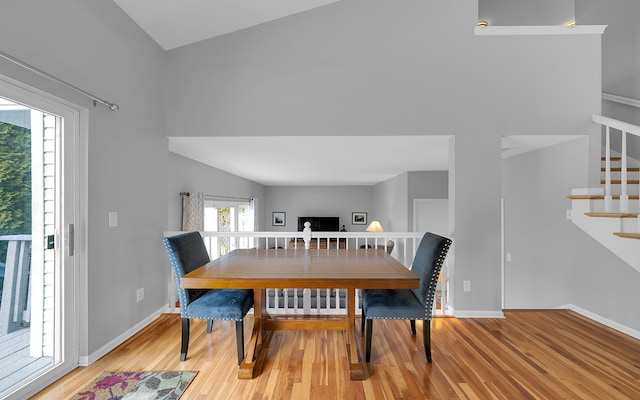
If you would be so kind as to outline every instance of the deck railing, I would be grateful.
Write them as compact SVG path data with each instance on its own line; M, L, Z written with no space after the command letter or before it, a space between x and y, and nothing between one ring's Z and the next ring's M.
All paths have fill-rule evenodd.
M321 251L327 248L355 249L362 248L378 248L388 252L409 269L423 233L405 232L312 232L308 242L309 251ZM272 314L346 314L346 294L342 289L290 288L288 289L268 289L267 311ZM218 232L206 231L201 233L212 260L232 250L246 248L260 248L290 250L306 248L303 232ZM451 298L449 289L452 281L453 265L453 251L450 251L442 270L436 291L436 300L434 304L434 315L450 315L454 312L451 307ZM170 294L170 304L176 304L177 296L175 289ZM359 291L356 291L356 304L360 304ZM165 232L165 236L170 236L181 232ZM451 237L451 235L443 234L441 235ZM361 311L358 305L357 313Z
M8 241L8 245L0 305L0 335L5 335L28 325L30 320L30 297L29 293L31 258L31 235L9 235L5 236L0 236L0 241Z

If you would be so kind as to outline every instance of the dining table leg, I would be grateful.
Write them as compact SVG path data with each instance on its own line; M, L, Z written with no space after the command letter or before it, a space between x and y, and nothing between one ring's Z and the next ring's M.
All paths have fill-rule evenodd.
M254 289L254 321L251 338L247 347L247 352L242 362L239 367L238 376L239 379L252 379L259 375L262 368L263 363L266 358L268 350L266 344L269 340L265 340L264 323L265 318L270 318L266 308L266 304L267 298L266 293L266 289Z
M356 340L356 323L355 319L356 315L355 289L350 287L347 291L347 312L345 336L349 366L350 380L362 380L366 379L366 369L361 357L358 344Z

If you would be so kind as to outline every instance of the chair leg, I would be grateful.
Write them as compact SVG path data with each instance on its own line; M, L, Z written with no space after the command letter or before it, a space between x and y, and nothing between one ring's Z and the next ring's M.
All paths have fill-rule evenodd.
M410 320L411 330L413 335L415 336L416 334L416 327L415 320Z
M187 318L182 318L182 341L181 346L180 361L185 361L186 359L189 342L190 320Z
M241 321L236 321L236 329L237 349L238 365L242 364L241 363L244 358L244 333L243 320L239 320Z
M361 312L361 331L363 334L365 330L365 326L366 316L364 311L364 307Z
M370 362L371 354L372 329L372 325L373 321L372 319L365 319L366 321L366 325L365 346L365 359L368 364Z
M207 320L207 333L211 333L212 331L213 320Z
M430 330L430 326L431 320L424 320L423 323L423 339L427 361L427 362L431 364L432 362L431 347Z

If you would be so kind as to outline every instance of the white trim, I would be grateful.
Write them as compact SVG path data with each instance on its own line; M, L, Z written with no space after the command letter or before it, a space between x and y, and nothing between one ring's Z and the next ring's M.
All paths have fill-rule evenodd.
M613 128L624 132L633 134L640 137L640 126L628 123L607 117L595 114L593 114L592 117L593 122L597 123L604 126L608 126Z
M505 243L506 239L505 234L505 200L502 196L500 200L501 214L501 249L501 308L504 309L505 307L506 288L505 275L505 264L506 254Z
M603 34L607 26L608 25L578 25L573 27L561 26L476 26L473 33L477 36L521 36L544 35L568 35L591 34Z
M605 100L617 103L628 105L633 107L640 108L640 100L625 97L611 94L609 93L602 92L602 99Z
M640 331L633 329L606 318L594 313L572 304L567 304L567 305L556 307L556 309L568 309L597 322L598 322L608 327L637 339L640 339Z
M79 357L79 366L88 366L102 357L126 341L159 317L162 313L168 313L170 310L168 303L120 335L91 354L87 357Z
M457 318L505 318L503 311L483 311L465 310L462 311L454 311L454 316Z

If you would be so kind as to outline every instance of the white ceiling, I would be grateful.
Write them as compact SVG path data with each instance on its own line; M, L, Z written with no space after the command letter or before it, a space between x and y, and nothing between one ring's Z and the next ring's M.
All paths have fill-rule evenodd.
M445 171L449 169L449 136L280 136L263 137L169 137L169 150L173 152L211 166L268 186L283 185L373 185L408 171Z
M168 50L203 40L240 30L335 2L340 0L179 0L113 0L127 14L164 49Z
M169 151L265 185L372 185L408 171L448 170L450 136L397 136L256 137L169 137ZM156 0L113 0L116 4L164 49L168 50L236 31L333 3L340 0ZM506 137L503 141L503 158L572 139L567 136L531 136Z

